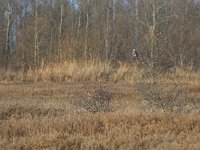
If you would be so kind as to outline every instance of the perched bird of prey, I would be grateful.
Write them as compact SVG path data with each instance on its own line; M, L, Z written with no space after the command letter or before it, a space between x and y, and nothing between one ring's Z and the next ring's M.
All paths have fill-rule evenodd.
M132 55L134 59L138 60L139 58L138 52L134 49L132 51Z

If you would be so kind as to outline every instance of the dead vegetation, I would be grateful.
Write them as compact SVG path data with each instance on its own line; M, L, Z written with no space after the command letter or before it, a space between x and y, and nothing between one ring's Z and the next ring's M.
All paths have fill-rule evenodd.
M137 86L132 84L79 84L67 83L63 84L51 83L38 83L24 84L0 84L0 149L90 149L149 149L199 149L200 129L199 104L200 100L199 85L193 84L180 84L180 94L178 99L173 99L173 103L178 103L183 104L181 111L175 111L158 109L155 111L154 107L146 104L143 95L137 90ZM164 85L166 90L170 90L171 82Z
M138 69L136 65L133 64L120 62L120 60L116 65L118 66L113 67L113 64L109 63L94 61L87 61L89 62L84 61L78 62L80 61L68 62L66 61L62 63L50 63L41 65L41 67L37 70L30 68L25 71L19 69L18 71L11 69L6 70L8 71L2 70L0 70L1 73L0 82L4 83L11 82L11 83L16 82L20 83L25 82L103 82L107 81L114 82L125 82L130 83L136 81L141 77L142 73L142 69Z
M76 105L76 106L84 109L88 111L93 113L104 112L108 112L112 111L110 104L112 100L112 93L105 89L105 86L100 85L100 86L93 87L93 89L90 88L92 87L85 86L86 89L77 91L77 95L76 93L77 98L74 100L72 100L72 104Z
M0 94L0 149L23 149L27 150L32 149L97 149L101 150L112 149L184 149L199 149L200 129L200 90L198 72L189 72L177 68L171 71L171 73L159 74L152 78L146 75L145 69L140 69L130 64L120 62L118 67L112 68L110 64L96 63L65 63L61 65L54 64L45 66L38 70L27 70L27 72L13 72L9 70L1 75Z
M97 61L87 61L89 62L82 61L78 61L70 62L66 61L61 64L59 63L50 63L44 64L37 70L30 68L26 70L22 69L14 70L10 68L6 71L1 69L0 72L1 74L0 79L0 83L34 83L38 82L47 83L51 82L56 83L60 83L77 82L75 83L84 82L94 82L129 83L137 83L141 81L148 82L151 77L147 75L148 69L142 65L143 66L137 67L140 65L135 63L130 63L118 61L115 67L112 63L99 62ZM185 69L173 68L167 72L163 73L159 69L158 81L160 82L188 84L198 85L200 81L199 71L193 71Z

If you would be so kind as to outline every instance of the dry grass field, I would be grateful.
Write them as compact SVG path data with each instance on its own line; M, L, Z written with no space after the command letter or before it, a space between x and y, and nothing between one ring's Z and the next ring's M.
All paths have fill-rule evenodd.
M132 149L177 149L200 149L200 85L188 81L188 83L184 82L180 84L178 89L174 93L179 92L180 94L173 100L172 105L166 105L166 108L158 107L149 104L152 100L145 100L145 95L137 89L139 83L130 84L126 83L91 83L87 84L81 83L14 83L0 83L0 149L5 150L17 149L21 150L42 149L58 149L62 150L67 149L97 149L101 150ZM99 101L98 97L104 98L105 101L109 99L109 105L103 109L97 109L104 106L97 106L95 111L90 111L90 107L95 105L92 101ZM164 84L167 90L174 84L169 82ZM172 93L162 93L161 89L161 94L169 95ZM85 102L89 107L84 106ZM175 107L172 109L167 109L170 107Z
M120 63L117 69L113 69L109 64L97 63L85 63L83 64L66 62L62 65L55 64L44 66L36 72L30 68L26 73L9 70L6 72L1 71L0 84L0 149L5 150L9 150L14 149L18 150L45 149L58 149L62 150L67 149L95 149L99 150L134 149L167 149L200 149L200 72L191 72L177 68L168 73L156 75L154 79L148 75L148 72L130 64L126 64Z

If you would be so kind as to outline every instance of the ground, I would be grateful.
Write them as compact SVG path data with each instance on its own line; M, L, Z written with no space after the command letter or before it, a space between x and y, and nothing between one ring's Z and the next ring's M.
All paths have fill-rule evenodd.
M0 84L0 149L4 150L17 149L96 149L114 149L164 149L200 149L200 117L198 104L200 100L200 85L181 85L180 95L176 103L180 104L174 110L169 109L155 108L146 101L144 93L137 89L138 85L134 84L106 83L107 84L91 83L87 84L81 83L34 83L12 84ZM95 94L95 89L102 85L106 91L112 95L108 110L101 112L91 112L78 101L90 99L90 95ZM165 85L168 87L171 85ZM144 88L143 90L148 90Z

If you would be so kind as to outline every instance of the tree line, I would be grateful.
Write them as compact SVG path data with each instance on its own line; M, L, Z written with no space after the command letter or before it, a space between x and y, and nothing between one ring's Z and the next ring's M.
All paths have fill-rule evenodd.
M138 52L142 61L148 62L154 65L167 69L174 66L183 67L189 67L197 69L200 65L200 2L196 0L0 0L0 66L7 68L10 66L18 67L17 66L26 68L31 66L36 68L40 67L42 61L55 62L61 62L67 60L88 60L95 60L106 61L114 63L118 60L123 61L132 61L131 51L134 47Z

